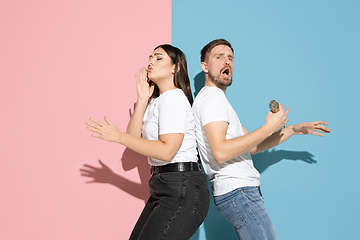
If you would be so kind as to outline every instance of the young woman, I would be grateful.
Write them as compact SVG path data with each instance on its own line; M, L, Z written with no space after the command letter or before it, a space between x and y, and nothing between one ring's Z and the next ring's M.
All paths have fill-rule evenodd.
M150 197L147 202L140 217L137 222L130 237L131 240L158 240L162 239L177 240L187 240L192 236L206 217L209 206L209 193L205 176L199 168L194 127L194 120L191 105L193 101L187 69L186 59L183 53L177 48L170 45L159 45L149 57L148 69L140 69L139 76L135 76L138 96L136 107L128 125L126 133L120 131L105 117L106 124L91 118L87 125L88 129L96 133L93 137L100 138L107 141L117 142L143 155L148 156L148 161L151 166L152 177L149 181L150 191Z

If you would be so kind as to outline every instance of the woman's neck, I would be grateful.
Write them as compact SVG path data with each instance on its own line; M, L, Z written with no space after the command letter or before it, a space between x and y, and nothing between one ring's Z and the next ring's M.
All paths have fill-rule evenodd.
M160 94L161 94L166 91L169 90L175 89L177 88L174 84L172 78L171 81L163 81L159 84L157 84L159 88Z

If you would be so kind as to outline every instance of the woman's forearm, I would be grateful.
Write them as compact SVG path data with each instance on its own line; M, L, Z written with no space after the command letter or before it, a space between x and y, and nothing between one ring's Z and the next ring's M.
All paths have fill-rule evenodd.
M126 132L127 133L133 136L137 137L141 137L141 134L143 122L143 117L147 106L148 100L144 99L138 99L138 100L135 107L134 112L131 117L127 127Z
M184 135L185 134L170 134L160 135L159 140L148 140L141 138L125 133L119 131L117 142L134 151L145 156L168 162L175 156L181 145Z

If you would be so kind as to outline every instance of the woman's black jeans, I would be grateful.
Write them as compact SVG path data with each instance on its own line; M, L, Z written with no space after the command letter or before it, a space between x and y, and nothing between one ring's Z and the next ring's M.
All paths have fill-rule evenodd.
M188 172L170 172L154 174L149 181L150 191L150 196L136 224L130 237L130 240L189 240L204 220L207 214L209 207L209 190L207 186L206 175L200 171L190 171Z

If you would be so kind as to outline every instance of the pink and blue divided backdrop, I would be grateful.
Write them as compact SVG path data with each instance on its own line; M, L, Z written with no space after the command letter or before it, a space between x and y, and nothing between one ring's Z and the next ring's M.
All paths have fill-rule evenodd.
M149 55L155 46L165 43L171 43L183 50L187 57L192 89L195 96L203 84L204 78L200 66L200 49L214 38L226 38L233 44L235 51L235 69L234 82L226 94L247 130L253 131L264 123L269 101L275 99L290 109L289 124L307 121L321 120L328 121L333 132L323 138L312 136L296 136L274 149L254 156L255 165L260 172L265 204L280 239L302 240L307 239L353 240L359 236L360 209L358 202L360 190L358 151L359 114L360 66L360 5L358 1L282 1L204 0L110 1L47 1L1 0L0 5L0 107L1 115L0 154L1 158L0 179L0 240L127 239L149 195L147 183L150 176L147 159L117 144L94 139L84 125L90 116L101 120L105 114L124 132L136 101L135 75L141 67L146 66ZM232 226L221 217L215 206L211 205L207 219L191 240L237 239ZM79 175L84 163L93 169L95 183L87 183L90 179Z

